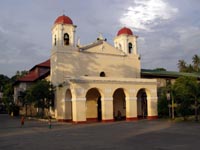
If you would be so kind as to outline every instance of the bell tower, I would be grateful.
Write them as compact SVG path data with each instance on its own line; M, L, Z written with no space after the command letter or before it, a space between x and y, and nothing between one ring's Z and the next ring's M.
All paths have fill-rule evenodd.
M72 20L67 16L63 15L61 16L60 16L55 20L54 25L52 29L52 47L63 46L71 46L75 47L75 32L76 26L74 25L73 24Z
M76 26L74 24L73 26L73 21L67 16L63 15L58 17L57 18L54 22L53 26L51 30L52 34L52 39L51 58L50 57L51 65L51 70L50 81L55 85L59 85L59 84L64 82L66 74L67 70L66 72L66 66L65 69L60 69L66 64L66 60L69 56L69 52L76 52L75 39Z
M137 48L137 37L139 36L134 35L132 31L130 31L132 30L126 27L121 28L118 32L117 35L114 39L114 44L115 48L122 50L125 54L129 54L138 55Z

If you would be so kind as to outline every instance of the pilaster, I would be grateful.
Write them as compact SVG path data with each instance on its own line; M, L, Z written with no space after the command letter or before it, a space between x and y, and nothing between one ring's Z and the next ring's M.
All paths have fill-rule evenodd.
M73 122L76 123L86 122L86 98L84 97L77 97L79 98L72 99L72 114Z
M102 103L101 101L102 105L102 121L104 122L108 122L113 121L113 98L111 97L105 97L103 98L102 99Z
M149 119L153 118L157 118L158 114L157 109L157 97L150 97L147 101L148 105L147 103L148 109L148 118L151 118Z
M126 120L129 120L127 121L132 120L137 120L137 97L126 97Z

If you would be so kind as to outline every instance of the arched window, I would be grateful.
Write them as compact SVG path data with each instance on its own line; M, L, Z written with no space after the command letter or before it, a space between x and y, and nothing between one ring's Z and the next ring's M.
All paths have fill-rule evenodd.
M64 35L64 45L69 45L69 36L66 32Z
M101 72L100 75L100 77L105 77L105 75L106 77L105 72Z
M121 51L122 48L121 44L119 44L119 48Z
M55 34L54 40L54 44L56 47L56 36Z
M128 46L129 54L133 53L132 52L132 43L129 43Z

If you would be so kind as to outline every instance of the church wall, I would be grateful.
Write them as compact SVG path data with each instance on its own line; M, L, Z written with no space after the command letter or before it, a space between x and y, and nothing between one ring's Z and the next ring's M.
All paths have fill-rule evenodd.
M121 103L121 99L120 101L115 108L119 108L121 110L124 110L124 112L122 111L122 116L126 116L127 118L128 119L137 118L137 94L140 89L146 89L147 93L148 111L148 117L157 116L157 101L156 80L153 83L152 80L140 79L139 78L139 83L135 82L129 83L111 83L107 82L103 83L94 82L80 83L73 83L73 89L70 89L75 92L72 95L72 108L73 116L72 118L74 122L79 122L86 121L86 118L97 118L97 101L91 98L86 99L86 94L91 88L95 88L101 93L102 111L102 120L113 120L113 113L118 113L114 110L113 105L113 95L116 90L120 88L124 89L125 96L126 102L125 106L126 108L124 109L124 104ZM57 95L61 97L56 98L62 102L58 102L58 106L57 108L59 112L59 118L62 119L67 119L66 115L67 111L63 111L62 109L64 104L65 105L62 101L62 95ZM66 91L66 87L62 87L62 92Z
M58 120L68 120L72 119L73 122L84 122L88 119L101 118L102 115L102 121L112 121L118 110L121 110L122 116L126 116L130 120L137 117L137 94L140 89L144 89L147 91L148 107L148 114L150 117L157 116L157 101L156 80L140 79L140 69L141 71L139 56L137 52L137 44L136 42L137 36L130 34L119 34L114 40L116 49L101 38L100 39L86 46L81 46L79 42L79 48L75 46L75 30L76 26L69 22L62 20L66 23L55 23L52 29L52 39L51 62L51 81L56 87L56 98L55 115ZM117 95L118 97L113 100L113 94L118 89L123 89L125 96ZM97 102L99 103L101 98L101 108L102 114L96 109L99 108ZM71 94L66 100L66 92L69 88ZM104 72L105 77L100 77L100 73ZM129 46L130 41L133 47ZM117 47L119 43L122 47ZM123 102L124 98L127 102ZM87 92L91 90L91 93Z
M108 77L122 77L127 78L125 77L134 78L139 78L140 76L140 63L137 59L135 56L135 58L126 56L122 56L108 55L92 53L83 52L79 52L75 50L70 52L62 51L53 54L51 62L52 81L56 83L61 83L65 81L66 77L90 76L99 76L101 72L105 72L107 78Z
M121 117L125 117L126 115L126 104L124 95L120 92L115 91L115 94L113 96L113 106L114 112L113 110L114 114L114 117L117 117L118 115L118 111L120 111L121 115Z
M86 117L87 119L92 118L97 118L97 100L93 100L89 99L91 100L86 100Z

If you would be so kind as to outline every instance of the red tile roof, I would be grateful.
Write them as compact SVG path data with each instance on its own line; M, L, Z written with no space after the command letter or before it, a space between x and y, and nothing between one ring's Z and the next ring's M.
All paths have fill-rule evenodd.
M30 72L26 75L18 79L18 81L25 82L32 82L36 80L39 76L37 72L36 71L32 71Z
M71 20L72 19L67 16L63 15L61 16L60 16L55 20L54 24L73 24L73 21Z
M34 66L31 70L33 70L37 67L45 67L50 68L50 59L47 60L41 63Z
M121 35L122 34L133 35L133 31L132 33L131 29L127 28L128 27L124 27L122 28L118 31L117 36Z
M36 65L37 66L46 67L50 67L50 59L46 60L46 61Z
M45 77L49 75L50 73L50 59L47 60L41 63L34 66L29 72L29 73L22 77L17 80L16 82L33 82L37 80Z

